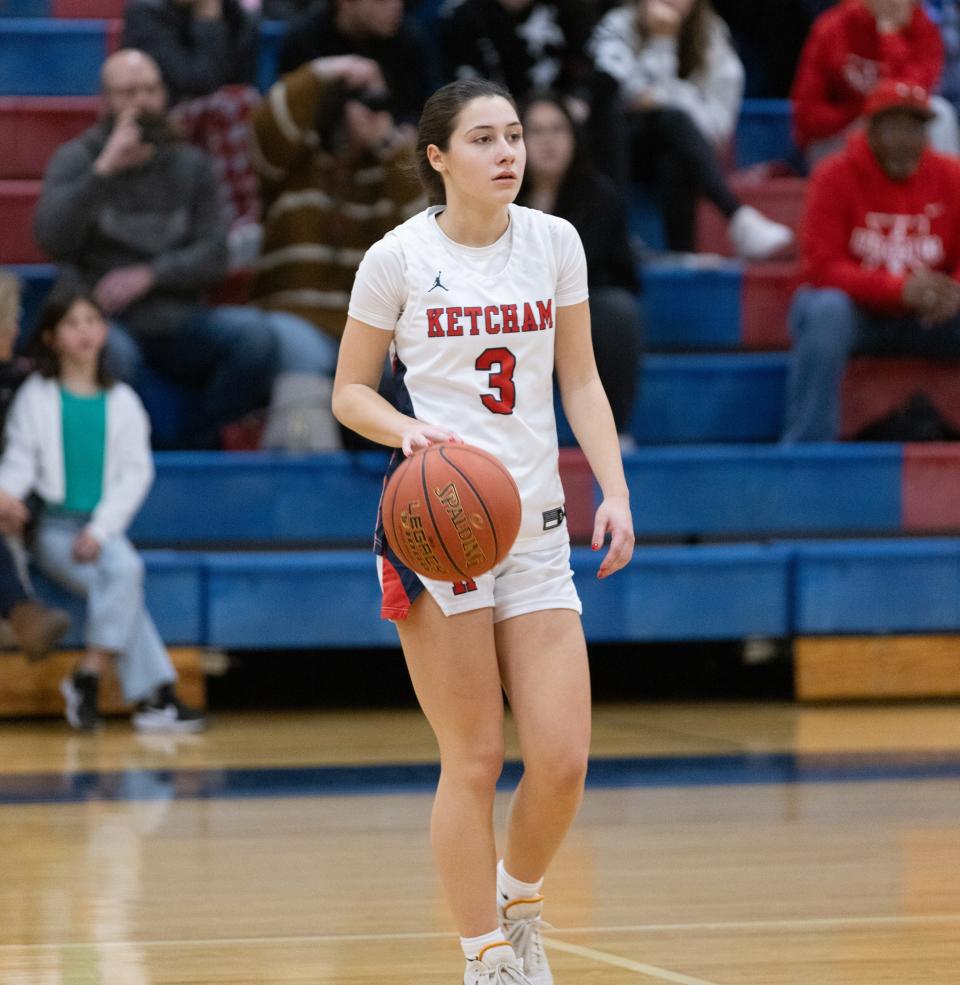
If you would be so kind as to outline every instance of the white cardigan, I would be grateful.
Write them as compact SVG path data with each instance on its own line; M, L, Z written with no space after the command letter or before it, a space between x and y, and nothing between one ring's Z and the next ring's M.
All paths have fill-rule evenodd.
M741 106L746 73L731 43L727 26L719 17L712 17L704 65L687 79L679 79L677 45L673 38L654 37L643 39L638 31L636 4L613 8L598 22L588 46L596 67L619 82L622 95L629 100L645 92L652 92L662 106L685 110L706 138L716 144L725 143L733 134Z
M0 463L0 488L21 500L34 491L47 503L63 503L66 493L62 428L62 408L59 380L45 378L34 372L20 387L7 416L5 447ZM123 534L139 509L153 481L154 470L149 438L149 422L142 404L132 389L124 383L116 383L106 393L106 441L102 496L93 513L88 529L101 543L111 536Z

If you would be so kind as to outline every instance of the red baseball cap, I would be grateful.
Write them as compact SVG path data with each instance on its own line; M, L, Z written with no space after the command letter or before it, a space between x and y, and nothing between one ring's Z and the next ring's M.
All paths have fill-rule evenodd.
M930 106L928 93L922 86L908 81L893 79L883 79L876 85L867 98L863 113L869 118L881 113L898 109L910 111L925 120L931 120L935 115Z

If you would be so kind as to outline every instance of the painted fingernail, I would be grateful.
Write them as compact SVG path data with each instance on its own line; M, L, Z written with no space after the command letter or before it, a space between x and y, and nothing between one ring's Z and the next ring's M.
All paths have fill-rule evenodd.
M595 551L599 549L599 544L595 543L594 543L591 545L593 550Z

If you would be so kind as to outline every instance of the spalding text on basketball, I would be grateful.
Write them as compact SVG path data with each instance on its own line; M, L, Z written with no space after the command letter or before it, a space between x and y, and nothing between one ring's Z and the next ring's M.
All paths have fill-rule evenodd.
M443 487L434 491L459 536L464 553L464 557L468 568L485 562L486 557L474 531L474 526L483 526L483 519L477 514L469 514L463 509L458 491L453 481Z

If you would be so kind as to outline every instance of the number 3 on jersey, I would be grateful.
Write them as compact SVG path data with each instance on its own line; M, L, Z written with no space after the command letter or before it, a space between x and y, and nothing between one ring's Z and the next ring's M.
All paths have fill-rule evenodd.
M499 398L488 392L480 395L481 402L491 413L509 415L513 413L516 400L515 385L513 379L517 359L510 350L504 347L486 349L476 360L475 369L482 372L488 372L488 387L499 391Z

